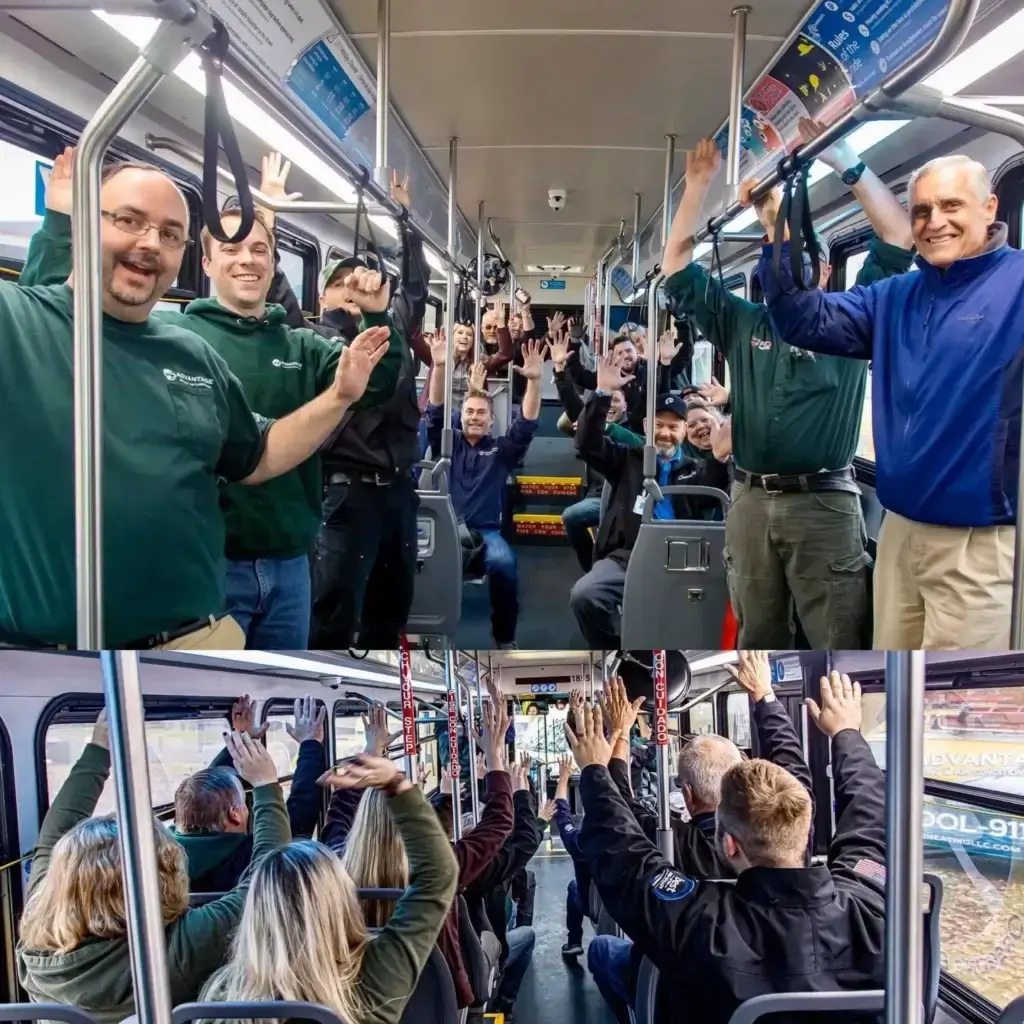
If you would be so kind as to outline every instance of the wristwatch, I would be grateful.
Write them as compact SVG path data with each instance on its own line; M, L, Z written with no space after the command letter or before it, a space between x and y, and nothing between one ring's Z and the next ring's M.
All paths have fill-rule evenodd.
M759 703L768 704L776 701L776 696L774 692L770 692L761 697Z
M844 172L841 177L842 182L849 187L856 185L860 180L867 167L864 162L859 162L858 164Z

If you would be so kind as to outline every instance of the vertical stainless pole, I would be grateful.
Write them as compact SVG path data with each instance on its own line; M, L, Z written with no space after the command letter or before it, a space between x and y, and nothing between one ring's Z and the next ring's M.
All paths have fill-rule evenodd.
M748 6L738 6L732 10L732 17L735 18L730 91L729 124L727 145L726 182L729 189L729 204L735 200L740 180L740 167L743 97L745 72L745 49L747 25L747 18L752 9Z
M467 744L469 752L469 782L471 805L471 809L474 825L479 823L480 818L479 797L479 787L476 775L476 753L475 738L476 734L473 696L469 686L464 685L467 703L467 714L466 718L467 738Z
M476 692L477 714L482 724L482 697L483 691L481 675L481 665L479 652L477 649L474 654L476 677Z
M590 676L589 674L589 694L588 699L593 704L595 697L595 688L596 684L595 677L595 673L596 669L594 657L594 652L590 650L589 655Z
M923 953L922 875L923 871L923 752L925 656L923 651L886 653L887 742L886 747L886 859L885 1024L921 1024L923 991L920 967Z
M391 16L391 0L378 0L377 94L376 151L376 162L375 175L378 185L385 189L389 189L389 132L390 96Z
M444 658L445 676L447 692L447 705L449 733L449 764L452 786L452 803L453 837L455 841L461 840L462 834L461 805L461 785L459 757L457 721L458 707L458 687L454 669L452 648L446 646ZM470 771L475 780L475 757L470 757Z
M657 804L658 818L657 839L659 850L670 862L674 862L674 838L670 818L670 788L671 766L668 730L666 650L654 650L653 654L654 696L654 735L657 757Z
M126 651L101 651L101 660L104 694L108 719L125 899L125 910L135 994L136 1011L140 1024L171 1024L171 997L168 976L166 945L156 850L155 832L149 778L143 702L140 683L138 653Z
M610 327L612 286L611 279L613 271L622 263L621 255L616 254L606 266L606 274L604 290L604 312L602 336L602 344L599 352L595 347L595 354L599 355L609 351L611 339Z
M602 323L604 275L607 261L607 257L601 260L597 266L595 280L594 324L595 328ZM597 353L596 330L592 329L589 341L593 351Z
M640 235L642 204L642 193L635 193L633 238L632 243L632 278L634 289L640 277Z
M505 431L506 436L510 430L513 417L513 395L515 383L515 374L514 369L515 361L514 357L507 366L507 394ZM518 280L516 274L510 270L509 279L510 296L509 301L509 318L516 306L516 292L518 288Z
M475 341L474 360L478 362L483 358L482 317L483 309L484 255L485 203L481 200L478 207L477 271L476 286L478 295L475 305L474 315L475 333Z
M453 446L453 431L451 425L453 409L454 362L454 334L456 318L457 285L454 265L456 258L456 238L457 204L456 193L458 178L458 137L451 137L449 151L449 190L447 251L449 259L446 269L447 277L446 355L445 370L445 397L444 424L442 432L442 459L451 460Z

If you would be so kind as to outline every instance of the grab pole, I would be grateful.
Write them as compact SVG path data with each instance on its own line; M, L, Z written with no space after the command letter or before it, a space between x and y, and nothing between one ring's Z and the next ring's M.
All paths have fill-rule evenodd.
M182 21L162 21L138 58L104 100L79 139L72 174L73 197L72 228L74 382L74 462L77 649L100 650L104 638L103 579L103 303L101 227L101 182L103 159L110 145L131 115L137 111L164 77L172 74L189 51L205 42L215 31L214 19L198 6L187 10L177 4L173 11Z
M454 383L454 336L456 312L457 290L455 264L456 256L457 206L456 193L458 178L458 137L451 137L449 147L449 174L447 247L448 261L447 268L446 355L444 389L445 396L444 415L441 443L441 462L447 468L452 457L454 436L451 424Z
M157 862L155 830L157 826L153 818L144 709L139 672L138 652L105 650L100 653L104 695L108 721L111 763L117 811L118 841L121 852L125 913L138 1024L171 1024L171 997L167 961L167 940L161 906L161 886Z
M741 135L745 70L745 50L747 26L747 18L751 11L750 6L738 6L732 10L732 16L735 20L730 89L729 127L727 147L726 178L730 202L737 198L740 181Z
M390 191L389 168L390 69L391 47L391 0L378 0L378 6L376 126L376 158L375 175L378 186L386 192Z
M641 251L641 227L642 195L638 191L634 196L634 213L632 247L632 265L631 278L635 288L636 283L640 277Z
M462 837L459 748L458 750L458 685L453 664L453 650L447 646L444 653L444 663L447 694L447 710L449 741L449 769L451 777L452 797L453 838L457 843ZM475 760L474 756L471 761L471 774L475 774L472 770Z
M484 266L484 250L485 203L480 201L478 207L477 258L476 289L476 295L474 303L474 362L480 362L484 350L482 333Z
M668 726L667 681L666 650L654 650L653 655L654 683L654 733L657 757L657 809L658 813L657 844L662 855L670 862L674 862L674 839L670 819L670 787L671 771ZM628 743L630 737L623 737Z

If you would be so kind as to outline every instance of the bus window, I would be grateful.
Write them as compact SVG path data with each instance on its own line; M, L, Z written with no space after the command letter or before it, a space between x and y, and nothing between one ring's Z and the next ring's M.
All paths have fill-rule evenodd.
M969 690L928 690L925 695L924 769L926 778L1014 796L1024 796L1024 686L1006 686ZM865 694L862 731L873 751L876 761L885 767L885 694Z
M295 295L301 302L304 294L305 268L302 256L282 246L278 249L280 266Z
M748 694L744 693L728 693L726 707L728 736L739 748L751 748L751 732Z
M279 777L291 776L294 772L299 746L289 734L286 727L294 723L294 715L276 712L267 715L266 722L270 726L266 735L266 746L274 761Z
M691 733L697 735L705 735L714 733L714 709L712 700L704 700L689 710L689 728Z
M182 781L195 772L208 767L223 747L224 720L216 718L190 718L178 720L146 721L146 734L152 806L158 806L173 803L176 790ZM47 728L45 739L47 791L51 801L92 737L93 723L56 723ZM101 815L115 811L115 800L112 782L109 778L95 812Z
M47 176L52 163L23 148L0 140L0 179L5 183L0 193L0 259L24 261L28 250L29 240L42 223L42 217L36 210L41 209L42 183L40 167Z
M362 716L336 716L335 721L335 760L353 756L364 751L366 739ZM397 730L399 726L393 718L388 719L393 732Z
M1024 993L1024 978L1020 970L1024 952L1024 817L926 796L924 812L925 871L938 875L943 881L944 898L941 916L941 962L944 970L1001 1008Z

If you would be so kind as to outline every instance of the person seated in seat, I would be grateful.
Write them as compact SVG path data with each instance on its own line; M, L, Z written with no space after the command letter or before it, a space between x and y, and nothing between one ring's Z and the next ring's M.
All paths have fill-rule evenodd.
M34 1003L66 1003L86 1011L100 1024L117 1024L136 1013L117 815L91 816L110 776L109 738L105 711L97 721L90 741L46 812L33 855L27 895L16 953L19 982ZM159 821L153 820L162 914L167 944L167 967L173 1005L196 1000L205 982L222 964L233 933L240 920L253 873L246 871L232 890L210 904L190 909L186 853ZM267 749L244 734L232 733L226 740L236 771L254 790L252 866L291 838L276 767Z
M463 888L471 918L478 932L491 931L497 938L501 947L501 979L497 993L489 1007L489 1012L503 1014L506 1024L514 1024L513 1007L525 974L531 962L536 939L534 928L526 923L519 923L514 927L508 928L506 909L513 878L524 869L539 847L543 836L542 824L527 780L531 767L531 756L527 755L510 773L513 786L514 823L512 831L501 848L474 881Z
M514 552L501 533L507 476L523 459L537 430L541 403L541 377L546 347L533 340L524 347L524 366L513 368L528 381L521 412L515 419L507 434L495 437L490 432L494 422L492 399L485 391L468 392L462 404L461 429L454 432L450 478L451 501L462 532L475 531L482 539L484 568L489 580L492 611L492 632L496 646L502 649L514 647L518 605L518 571ZM446 355L443 343L435 342L431 351L436 372L431 378L426 418L431 448L439 452L444 424L444 367Z
M570 605L590 649L617 649L628 559L638 537L645 498L644 488L643 448L618 445L606 435L607 413L612 393L630 381L610 355L602 357L597 374L597 389L589 399L580 418L577 433L577 450L590 467L603 474L613 491L595 543L593 568L576 582L570 594ZM681 447L686 437L685 405L679 396L671 392L657 395L655 431L660 486L686 484L707 486L728 491L728 468L717 458L698 462L682 454ZM654 519L702 519L707 509L719 504L708 498L692 498L685 496L667 496L654 507Z
M335 788L322 837L324 843L342 855L342 862L357 888L405 888L409 883L410 863L404 835L388 818L392 805L371 792L363 795L335 782L345 777L336 773L325 776L324 783ZM487 798L479 824L453 844L460 889L472 884L495 857L513 828L512 784L502 758L508 721L502 696L489 685L490 703L484 705L482 746L485 754ZM450 906L436 943L452 974L459 1009L474 1005L474 995L461 950L457 906ZM387 750L389 736L384 708L374 707L366 724L366 757L374 757ZM453 838L451 797L444 796L433 806L445 835ZM381 924L390 920L394 907L367 900L365 912L369 921Z
M434 814L419 788L401 775L395 761L363 754L347 765L332 770L329 784L334 788L380 793L400 835L408 862L407 886L389 921L371 938L356 891L356 884L338 856L324 844L310 840L294 842L272 851L256 868L229 959L204 988L202 999L208 1002L289 1000L324 1004L347 1024L397 1024L428 960L456 894L457 870L454 856Z
M836 824L826 866L806 866L814 805L805 787L785 768L762 759L741 760L724 773L715 821L715 848L737 879L732 884L682 871L661 854L635 819L607 767L620 734L617 724L606 739L602 710L585 707L579 732L566 729L567 739L582 770L580 786L586 813L580 835L581 848L590 862L597 888L612 917L661 973L658 1018L666 1024L699 1020L703 1024L725 1024L744 1001L767 993L851 991L884 987L885 884L885 813L883 776L861 731L861 686L836 673L821 681L821 703L807 699L809 715L830 739L836 798ZM824 1024L825 1017L807 1015L808 1024Z
M716 816L724 777L730 769L743 761L743 753L729 738L712 734L695 736L680 750L676 776L687 814L686 819L671 815L675 867L688 876L698 878L727 878L735 876L735 866L721 852L715 842ZM737 667L727 666L734 679L750 696L754 704L753 721L763 758L787 770L803 786L813 803L813 787L810 771L805 762L800 739L785 707L774 698L768 654L764 651L740 651ZM643 698L630 702L622 679L613 678L608 681L606 696L601 700L602 714L610 732L618 732L608 769L635 821L649 839L656 842L658 818L633 795L638 791L633 775L632 752L628 741ZM634 1003L636 980L643 954L630 940L601 934L592 940L588 950L588 966L598 987L619 1019L628 1018L626 1006ZM804 862L809 864L810 842Z
M171 833L186 852L191 893L219 893L233 889L252 858L253 838L248 831L249 813L242 783L232 765L230 753L226 748L214 761L210 768L195 773L180 784L175 794L175 819ZM318 711L313 697L295 701L295 724L286 726L289 736L299 744L298 757L287 806L292 836L312 836L320 815L322 800L317 781L327 769L324 741L325 704ZM257 727L255 721L255 703L246 695L235 702L231 714L232 730L260 743L268 731L269 723Z

